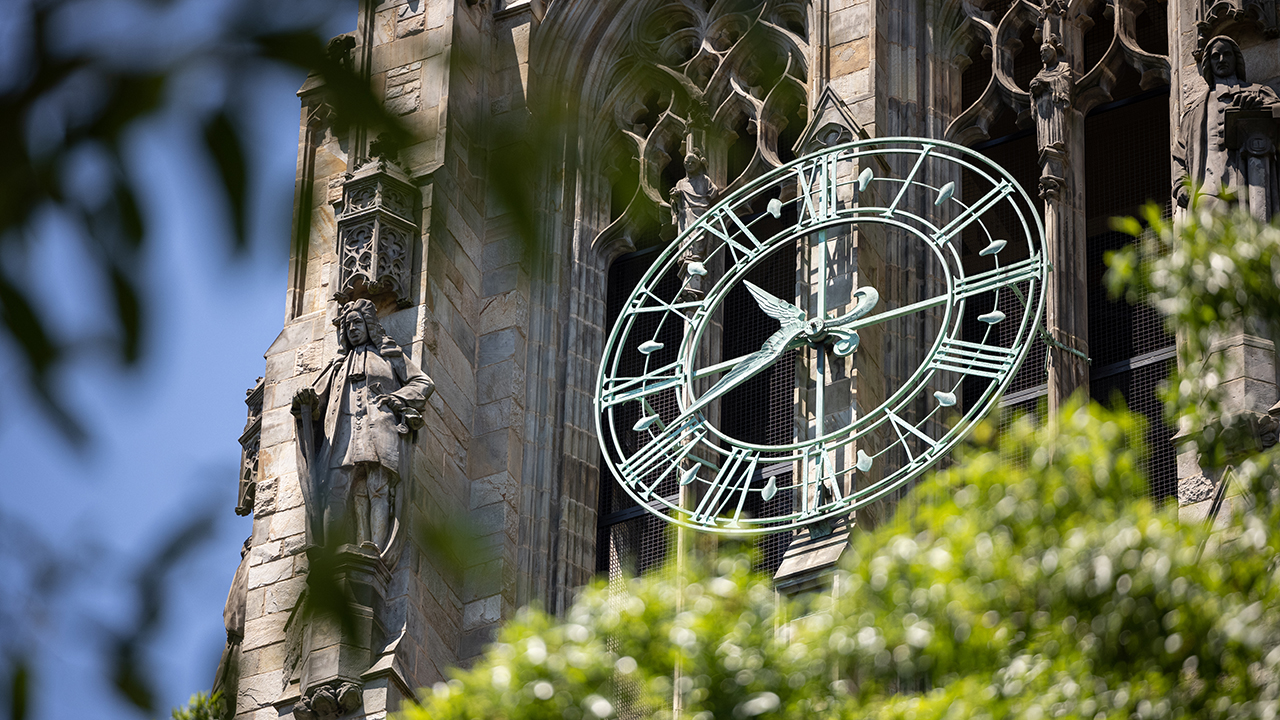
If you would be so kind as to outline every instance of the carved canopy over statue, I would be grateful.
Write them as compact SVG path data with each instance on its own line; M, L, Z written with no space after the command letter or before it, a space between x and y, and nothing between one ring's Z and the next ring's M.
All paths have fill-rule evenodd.
M343 305L337 321L340 349L311 387L301 389L292 399L303 465L300 479L307 505L308 531L312 543L353 543L373 552L385 551L392 528L396 485L407 475L411 444L423 422L420 412L434 389L432 381L404 357L403 350L385 335L371 300L362 299Z
M1200 72L1209 86L1182 116L1173 156L1175 164L1174 196L1180 206L1186 207L1190 199L1189 181L1214 203L1233 198L1249 209L1254 216L1265 221L1273 217L1280 207L1280 179L1276 159L1276 146L1280 133L1280 97L1270 87L1247 82L1243 54L1235 41L1224 35L1207 41Z

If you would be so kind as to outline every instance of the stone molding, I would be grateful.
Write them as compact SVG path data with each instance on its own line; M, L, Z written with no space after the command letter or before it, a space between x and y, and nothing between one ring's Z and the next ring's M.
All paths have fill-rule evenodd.
M1028 2L1015 2L1000 16L967 3L963 4L965 17L960 26L969 34L968 42L981 47L981 58L992 65L991 78L978 100L962 111L946 130L945 138L968 145L989 139L988 130L992 122L1004 108L1017 113L1019 126L1031 123L1031 93L1014 82L1013 67L1017 55L1037 48L1024 48L1020 36L1027 27L1037 26L1034 36L1037 45L1045 40L1041 29L1052 16L1058 21L1047 24L1069 25L1071 32L1085 33L1095 24L1078 6L1069 10L1058 2L1047 2L1039 8ZM1109 101L1121 67L1127 64L1140 73L1142 90L1170 82L1170 65L1168 57L1142 51L1135 36L1136 18L1147 5L1141 0L1116 0L1111 15L1113 39L1104 53L1089 68L1082 68L1082 58L1068 58L1073 70L1075 88L1072 104L1075 110L1085 113L1099 104Z
M1192 55L1198 62L1202 57L1208 40L1219 35L1236 35L1253 33L1269 39L1280 37L1280 8L1276 0L1197 0L1196 11L1197 45Z

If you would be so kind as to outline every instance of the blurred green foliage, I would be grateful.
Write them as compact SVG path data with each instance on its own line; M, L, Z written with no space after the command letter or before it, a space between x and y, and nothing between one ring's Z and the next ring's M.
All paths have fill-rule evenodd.
M146 194L148 174L137 153L139 138L164 123L192 139L208 164L209 182L201 187L201 168L192 168L193 185L221 203L227 218L226 248L239 251L247 246L253 162L247 96L241 89L266 71L283 68L320 76L329 92L338 131L357 125L395 145L406 142L405 128L382 108L364 75L329 44L333 16L354 23L353 6L346 0L291 0L269 3L241 0L15 0L4 4L0 26L6 42L0 56L0 219L0 352L15 352L17 369L68 440L82 442L87 434L58 376L66 361L78 356L134 364L147 352L147 319L154 302L142 272L151 248L163 242L148 222L159 210L157 199ZM38 652L42 623L78 568L76 554L37 545L40 535L5 516L0 519L0 560L14 561L0 608L0 716L19 720L38 710ZM149 714L159 710L147 653L164 617L169 576L211 531L212 516L195 511L137 573L135 615L99 640L110 685L127 704ZM110 324L87 331L71 330L44 301L68 287L62 268L42 266L38 246L49 241L53 226L70 229L91 272L98 276L74 288L83 307L104 308ZM189 718L205 716L193 697Z
M1113 294L1125 296L1131 303L1150 302L1165 314L1167 330L1178 335L1178 366L1162 392L1167 415L1182 434L1198 443L1203 466L1223 466L1260 449L1241 406L1223 384L1224 378L1238 374L1241 358L1215 351L1214 342L1243 331L1269 338L1280 337L1280 223L1263 223L1237 206L1223 212L1196 198L1185 218L1177 223L1163 216L1161 207L1149 203L1140 218L1115 218L1112 227L1140 239L1139 243L1109 255L1107 281Z
M623 589L600 584L585 590L561 623L538 611L525 610L474 667L423 693L423 705L402 712L405 719L671 717L674 693L686 718L809 717L889 718L893 719L1273 717L1280 690L1280 599L1276 579L1277 518L1273 506L1239 519L1230 540L1205 553L1206 529L1178 523L1173 510L1148 503L1142 451L1131 439L1143 437L1140 416L1074 404L1052 423L1038 428L1024 419L995 439L991 426L982 426L951 469L933 475L890 524L856 537L830 592L794 602L775 596L769 578L751 574L749 558L735 557L633 580ZM1258 456L1245 469L1257 487L1275 486L1270 457Z
M200 692L192 695L185 707L173 709L171 715L172 720L217 720L222 717L221 704L221 692L216 692L211 695Z

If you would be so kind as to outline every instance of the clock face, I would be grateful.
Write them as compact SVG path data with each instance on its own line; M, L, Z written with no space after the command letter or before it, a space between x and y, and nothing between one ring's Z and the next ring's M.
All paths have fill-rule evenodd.
M891 138L854 142L801 158L758 179L720 201L657 257L622 307L607 341L596 390L597 430L606 466L639 505L673 523L713 532L751 534L833 521L895 492L936 463L992 408L1030 349L1043 309L1046 266L1042 225L1031 201L1009 173L966 148L938 141Z

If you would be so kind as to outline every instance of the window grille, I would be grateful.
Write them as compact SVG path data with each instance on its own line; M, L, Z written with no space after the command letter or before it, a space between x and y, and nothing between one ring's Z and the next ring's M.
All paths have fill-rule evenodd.
M1132 237L1109 230L1110 217L1136 214L1149 201L1162 205L1167 216L1170 209L1169 114L1168 88L1140 94L1100 107L1086 119L1087 263L1089 294L1089 330L1091 397L1108 406L1119 397L1130 410L1145 416L1148 426L1145 439L1148 456L1149 497L1160 502L1177 494L1176 450L1171 439L1176 430L1165 422L1156 390L1171 372L1176 338L1165 330L1163 317L1153 307L1110 298L1105 286L1105 254L1136 242Z

